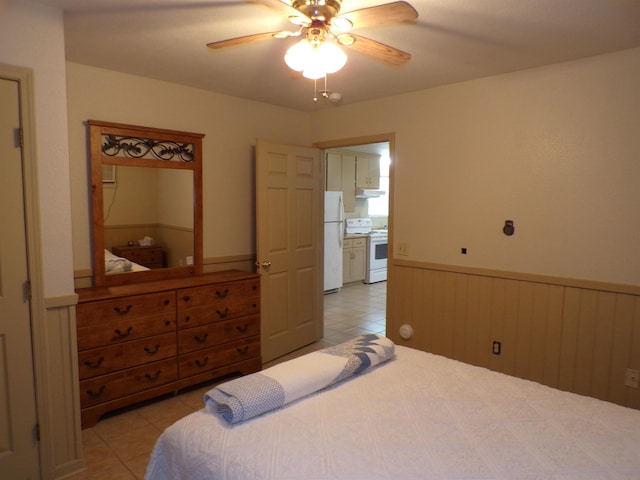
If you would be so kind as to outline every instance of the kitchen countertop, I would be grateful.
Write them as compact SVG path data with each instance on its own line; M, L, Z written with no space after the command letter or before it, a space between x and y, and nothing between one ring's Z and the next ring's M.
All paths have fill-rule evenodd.
M344 239L356 239L365 238L368 236L364 234L345 234L344 237Z

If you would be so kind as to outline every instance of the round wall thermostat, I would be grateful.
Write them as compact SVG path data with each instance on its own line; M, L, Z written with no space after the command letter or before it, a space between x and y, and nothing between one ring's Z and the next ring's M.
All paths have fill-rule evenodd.
M399 329L399 333L402 339L407 340L409 340L413 335L413 328L408 324L403 324Z

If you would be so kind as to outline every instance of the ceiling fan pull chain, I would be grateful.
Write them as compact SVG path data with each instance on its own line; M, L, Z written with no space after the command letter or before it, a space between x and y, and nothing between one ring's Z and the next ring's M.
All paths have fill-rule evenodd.
M317 79L314 79L314 91L313 102L316 103L318 102L317 93Z

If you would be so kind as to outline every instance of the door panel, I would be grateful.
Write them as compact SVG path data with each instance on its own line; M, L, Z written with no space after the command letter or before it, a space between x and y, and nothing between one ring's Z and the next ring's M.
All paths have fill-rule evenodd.
M277 144L258 140L256 173L257 177L257 259L261 275L262 355L264 362L269 361L320 339L323 333L322 310L322 205L322 191L320 151L312 148Z
M38 446L35 433L36 419L35 396L32 356L29 303L26 286L28 281L23 192L22 162L19 138L20 117L19 112L19 86L17 82L0 78L0 169L0 269L0 478L23 479L39 479Z

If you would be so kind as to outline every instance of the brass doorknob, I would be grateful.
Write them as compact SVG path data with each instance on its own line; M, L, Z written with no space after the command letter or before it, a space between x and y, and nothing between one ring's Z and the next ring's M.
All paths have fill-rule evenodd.
M265 268L265 269L270 267L271 266L271 262L267 261L264 261L260 262L256 262L258 267L260 267Z

